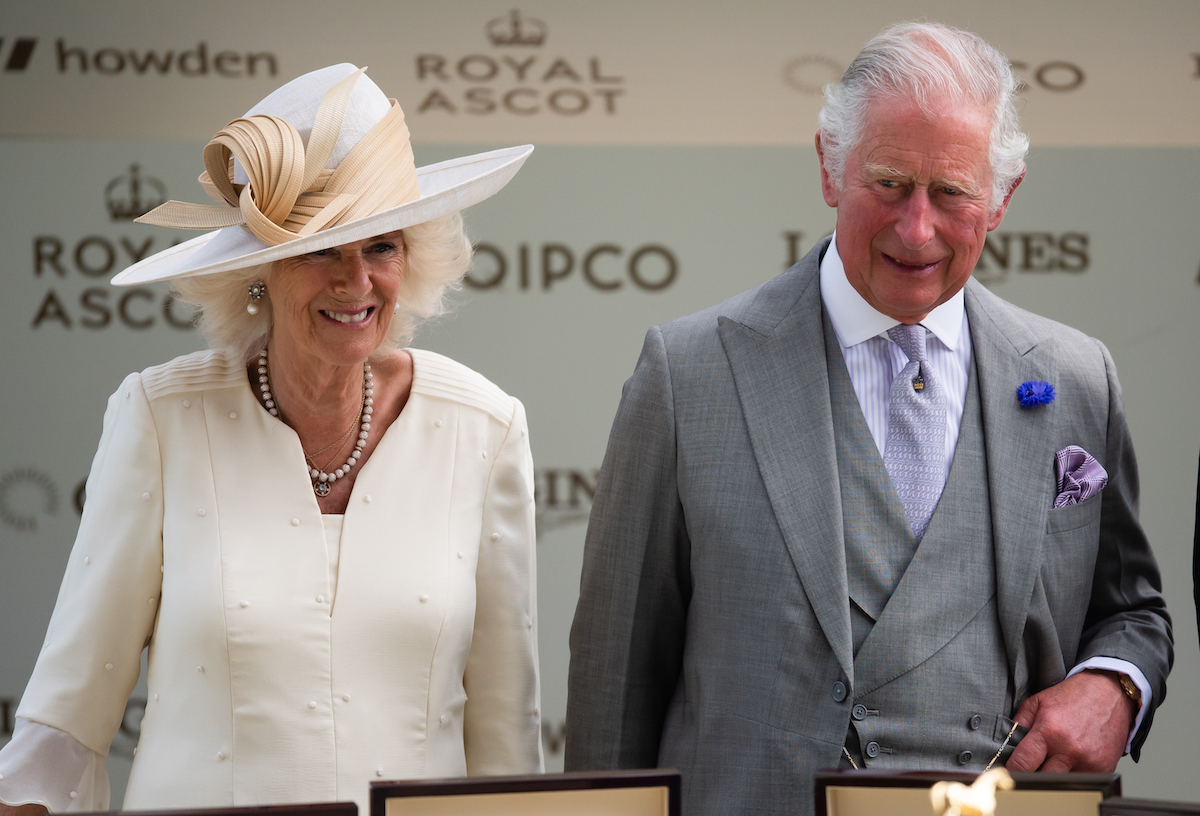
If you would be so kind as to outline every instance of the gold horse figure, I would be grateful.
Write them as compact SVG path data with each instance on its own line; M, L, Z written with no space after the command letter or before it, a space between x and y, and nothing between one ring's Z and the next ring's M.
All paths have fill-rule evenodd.
M1008 772L1003 768L997 768L981 774L970 787L957 782L938 782L932 788L930 794L932 807L934 816L995 816L996 798L996 789L1011 790L1015 785Z

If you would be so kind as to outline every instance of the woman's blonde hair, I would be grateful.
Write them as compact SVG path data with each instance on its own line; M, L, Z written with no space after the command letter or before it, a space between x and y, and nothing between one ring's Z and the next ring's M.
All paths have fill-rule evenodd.
M459 212L403 229L405 248L405 266L397 304L384 345L388 351L410 343L420 322L445 313L449 309L448 294L459 287L471 261L472 252ZM269 287L265 297L257 302L258 314L247 313L249 284L257 280L269 280L271 264L215 274L181 278L173 282L176 299L197 308L196 325L211 347L224 349L250 362L267 341L273 321Z

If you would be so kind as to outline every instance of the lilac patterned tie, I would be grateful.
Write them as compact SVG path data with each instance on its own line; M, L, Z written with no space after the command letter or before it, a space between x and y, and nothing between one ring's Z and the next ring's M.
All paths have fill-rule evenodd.
M888 330L888 337L900 346L908 358L908 362L892 382L889 394L889 424L884 456L884 463L917 540L921 540L942 493L945 482L945 461L946 413L944 394L926 359L926 330L923 326L901 324Z

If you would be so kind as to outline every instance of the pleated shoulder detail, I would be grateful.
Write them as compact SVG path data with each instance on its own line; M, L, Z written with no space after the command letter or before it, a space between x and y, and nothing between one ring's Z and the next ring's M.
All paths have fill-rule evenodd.
M466 404L486 412L505 425L511 422L515 408L513 399L489 380L473 370L442 355L429 351L409 348L414 362L413 392Z
M160 397L183 392L242 386L247 376L245 366L241 361L231 359L225 352L218 350L205 350L182 356L163 364L145 369L142 373L142 382L148 399L153 400Z

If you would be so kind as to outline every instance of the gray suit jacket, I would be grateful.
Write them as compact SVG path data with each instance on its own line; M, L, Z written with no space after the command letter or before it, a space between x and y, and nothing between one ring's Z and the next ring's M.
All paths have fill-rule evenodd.
M816 769L836 767L849 722L852 694L836 700L835 684L855 688L840 496L825 359L818 272L826 241L784 274L721 305L650 330L634 374L626 384L605 457L587 535L580 598L571 634L566 760L568 770L665 766L683 771L686 813L808 813L812 809L811 776ZM1003 302L972 280L965 290L982 406L998 588L997 605L1016 702L1059 681L1073 665L1096 654L1126 659L1144 671L1159 705L1174 653L1156 562L1137 518L1138 476L1112 359L1099 341ZM1101 498L1055 511L1055 452L1072 443L1090 451L1111 474ZM1054 384L1056 402L1032 410L1019 408L1016 387L1034 378ZM966 623L950 614L938 631L913 633L931 655ZM1153 717L1150 712L1135 739L1135 759ZM968 576L946 576L969 591ZM892 677L912 667L896 664Z

